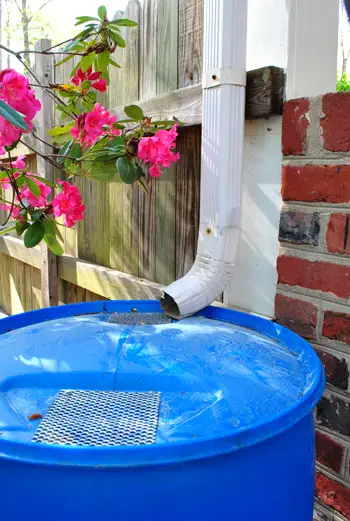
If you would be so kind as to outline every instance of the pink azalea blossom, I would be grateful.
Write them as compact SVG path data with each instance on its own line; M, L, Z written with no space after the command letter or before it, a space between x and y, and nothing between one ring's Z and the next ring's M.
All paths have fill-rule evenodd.
M25 155L20 155L16 160L11 162L12 169L13 168L20 170L24 170L26 166L26 165L25 161L26 157Z
M85 148L92 146L96 143L101 136L110 134L115 135L120 135L120 130L113 129L113 124L117 121L116 117L110 114L110 112L97 102L91 112L79 115L71 132L71 135Z
M80 67L76 71L75 75L71 78L71 82L78 86L85 81L92 82L91 87L101 92L106 92L107 86L106 80L100 79L101 73L99 72L92 72L92 66L84 73Z
M26 156L22 155L20 155L16 160L11 162L11 167L14 168L21 170L24 170L26 165L24 159L25 161ZM2 178L4 179L0 179L0 188L6 189L10 189L11 187L10 179L8 178ZM20 173L21 172L15 171L12 175L15 179L19 177ZM5 167L10 169L10 164L6 163Z
M22 220L21 217L19 217L20 209L21 208L17 206L13 206L11 210L11 205L3 204L4 203L0 204L0 208L5 211L11 211L11 212L10 216L14 219L20 218L20 220Z
M59 180L57 181L63 188L63 192L57 195L52 201L53 210L56 217L65 216L64 226L73 227L77 221L81 221L83 218L83 214L85 210L85 206L82 202L82 197L77 187L70 184L70 183Z
M12 186L9 178L8 177L0 180L0 188L5 189L11 189L11 185ZM21 172L15 172L12 174L13 178L17 179L19 177L20 173Z
M51 192L51 188L37 179L33 178L29 175L30 178L36 183L39 188L40 192L40 196L35 196L26 185L21 191L21 197L25 198L30 206L35 207L44 208L47 204L47 199Z
M138 158L146 163L150 163L150 167L149 172L152 177L160 177L162 173L161 167L167 168L171 166L171 164L179 160L180 154L173 151L175 147L175 141L178 134L177 131L177 124L170 131L164 130L157 131L153 137L146 137L141 139L138 148Z
M41 107L40 101L36 99L34 91L30 88L28 79L24 76L11 69L4 69L0 74L0 98L9 104L13 108L22 114L28 126L27 133L33 128L32 121ZM4 146L10 146L19 139L23 131L19 129L0 116L0 152L2 155Z

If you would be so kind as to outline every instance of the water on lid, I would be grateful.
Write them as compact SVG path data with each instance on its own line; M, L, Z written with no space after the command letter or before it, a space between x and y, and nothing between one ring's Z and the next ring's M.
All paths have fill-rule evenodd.
M138 315L138 320L131 320L129 316L98 314L59 319L30 326L4 334L1 338L0 369L1 394L0 409L0 429L3 438L30 442L40 421L40 415L45 416L57 393L63 389L146 392L155 391L161 394L156 444L231 434L238 429L265 422L293 406L306 392L310 375L306 374L307 367L292 350L276 341L251 330L233 324L201 317L192 317L176 323L163 316L150 318L147 313Z

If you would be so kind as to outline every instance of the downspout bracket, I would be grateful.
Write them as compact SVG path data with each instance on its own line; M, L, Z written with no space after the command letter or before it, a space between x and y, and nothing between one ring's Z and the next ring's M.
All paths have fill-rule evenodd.
M246 69L230 68L220 68L212 70L203 72L202 81L202 89L207 89L224 85L246 86Z

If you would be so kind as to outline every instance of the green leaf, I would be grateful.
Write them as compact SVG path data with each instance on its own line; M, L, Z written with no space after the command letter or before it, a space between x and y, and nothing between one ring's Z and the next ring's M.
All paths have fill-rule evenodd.
M85 72L93 65L95 58L96 55L95 52L92 52L82 58L80 62L80 66L83 72Z
M62 241L64 240L62 235L59 229L59 227L55 220L51 221L55 231L56 235L57 237L58 235L58 238Z
M183 125L183 123L176 120L161 120L159 121L151 121L151 125L156 126L168 126L172 125L173 126L176 124L181 125L179 126Z
M43 222L45 230L44 240L50 250L53 253L58 256L61 256L64 252L62 247L57 240L56 235L56 224L55 222L51 220L45 219Z
M56 238L56 233L54 223L54 221L47 219L46 219L43 221L45 229L45 235L48 237Z
M56 238L49 237L45 234L43 238L48 248L54 255L58 256L62 256L64 252L63 248L62 247L59 243Z
M45 232L45 227L43 223L39 221L38 221L29 226L31 227L29 227L25 232L24 237L24 243L25 247L30 248L34 247L38 244L40 243L44 236Z
M79 44L79 40L75 39L74 39L68 43L64 48L62 52L68 52L74 49Z
M23 176L16 179L16 181L17 187L20 188L26 183L26 178L27 177Z
M102 72L101 76L102 80L103 78L106 82L108 86L110 82L110 76L108 70L106 70Z
M8 172L4 170L5 171L1 171L0 174L0 179L3 179L8 178Z
M119 172L122 181L127 184L131 184L140 179L143 174L142 169L134 164L124 157L120 157L117 161L117 168Z
M135 105L130 105L125 107L124 106L124 111L127 116L135 121L141 121L144 117L143 111L142 110L139 106Z
M28 130L28 126L22 114L14 109L4 101L0 99L0 116L1 116L16 127L20 129L25 131Z
M118 20L114 20L107 25L112 25L130 27L134 27L138 26L137 22L133 21L129 19L116 19Z
M86 112L90 112L92 111L94 107L94 103L93 102L89 100L84 100L84 99L81 101L82 105L82 106Z
M48 135L53 137L65 134L71 130L74 126L75 122L74 121L67 124L54 127L47 132Z
M148 196L150 193L147 186L144 181L143 177L142 177L137 181L137 185L144 191Z
M107 17L107 10L105 6L101 5L98 9L97 13L101 21L104 21Z
M109 64L115 67L120 68L122 67L114 60L110 57L109 58Z
M112 148L117 147L125 146L125 141L123 137L121 136L115 136L108 144L108 149Z
M61 148L58 155L60 156L57 158L57 162L58 164L62 164L65 160L65 157L68 153L73 143L73 140L69 140L71 141L67 141Z
M99 21L99 19L95 17L87 16L78 16L80 17L76 17L77 23L75 23L75 26L79 25L83 23L85 23L89 21Z
M75 122L73 121L70 122L65 125L59 125L58 127L54 127L52 128L47 132L49 136L62 136L62 134L65 134L71 130L74 126Z
M16 226L11 226L7 228L5 228L0 230L0 235L2 235L8 233L9 233L16 230Z
M52 182L45 178L41 177L37 175L31 174L31 177L34 178L39 181L48 186L53 188L55 187L55 183Z
M104 52L97 54L97 61L96 59L97 69L99 71L104 71L107 69L109 62L109 58L110 54L108 50L105 50Z
M26 183L29 189L34 196L39 197L40 195L40 189L36 182L32 179L30 177L26 177Z
M15 228L18 235L19 236L21 236L24 232L30 225L27 221L22 222L17 220Z
M32 212L29 212L32 221L37 221L41 218L44 213L44 211L43 209L39 209Z
M111 30L109 32L109 36L112 41L118 46L122 48L124 48L126 47L126 43L124 39L117 33Z
M81 157L82 155L82 149L79 143L74 143L72 147L69 152L69 156L75 159L77 159Z
M98 162L93 163L89 172L89 178L96 181L110 181L114 178L117 173L117 169L114 160L112 163Z
M59 66L65 63L74 58L74 57L73 53L72 55L69 55L62 59L58 62L55 65L55 67Z

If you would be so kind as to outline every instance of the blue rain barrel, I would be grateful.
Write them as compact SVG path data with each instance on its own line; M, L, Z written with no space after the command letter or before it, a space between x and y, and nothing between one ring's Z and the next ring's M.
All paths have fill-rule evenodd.
M1 519L11 521L239 521L312 521L315 465L313 409L324 389L324 374L319 360L309 344L285 328L257 317L216 307L209 307L195 316L176 322L162 314L158 301L110 301L69 305L26 313L1 320L0 376L1 388L0 417L0 463Z

